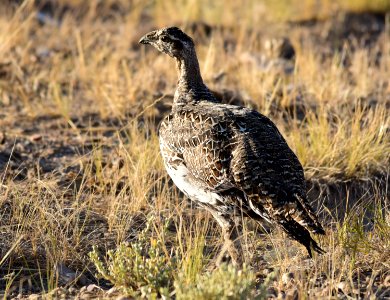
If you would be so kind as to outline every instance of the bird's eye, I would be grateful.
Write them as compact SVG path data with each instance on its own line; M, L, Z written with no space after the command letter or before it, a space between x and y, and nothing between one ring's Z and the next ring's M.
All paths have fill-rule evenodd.
M164 42L168 42L172 40L168 37L166 36L164 36L160 39Z

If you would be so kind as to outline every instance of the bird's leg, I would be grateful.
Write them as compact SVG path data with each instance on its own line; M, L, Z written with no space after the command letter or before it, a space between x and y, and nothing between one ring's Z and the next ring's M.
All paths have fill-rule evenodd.
M243 263L243 254L241 242L241 233L240 226L233 221L229 222L229 226L223 227L222 228L224 238L225 242L225 246L232 260L233 265L238 266L236 267L241 267Z
M241 240L240 238L241 234L240 225L236 224L235 220L228 217L224 216L217 212L211 211L212 214L219 224L221 226L224 239L224 245L221 252L217 258L216 265L219 265L223 258L225 251L227 251L232 261L233 265L241 267L243 263L243 253L241 245Z

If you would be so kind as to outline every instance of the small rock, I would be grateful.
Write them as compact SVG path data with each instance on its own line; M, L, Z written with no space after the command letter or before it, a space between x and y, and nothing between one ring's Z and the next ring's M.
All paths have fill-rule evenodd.
M42 135L38 134L34 134L30 136L30 140L33 141L40 141L42 139Z
M94 284L91 284L87 286L86 290L89 292L98 291L102 291L102 289L98 286Z

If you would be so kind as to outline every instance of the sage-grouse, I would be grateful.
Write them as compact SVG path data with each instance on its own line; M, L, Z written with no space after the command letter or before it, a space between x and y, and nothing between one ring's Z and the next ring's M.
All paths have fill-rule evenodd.
M193 40L178 28L169 27L147 33L139 41L143 44L149 44L172 57L176 60L179 73L179 78L171 113L162 121L159 131L160 148L166 169L175 184L186 196L211 212L222 228L228 251L234 263L241 261L236 240L238 236L237 227L234 220L239 216L246 216L258 220L262 218L279 225L292 238L304 245L311 256L311 249L320 253L324 252L311 237L309 232L320 234L325 233L306 198L304 174L302 166L272 121L256 111L243 107L219 103L204 83L201 76Z

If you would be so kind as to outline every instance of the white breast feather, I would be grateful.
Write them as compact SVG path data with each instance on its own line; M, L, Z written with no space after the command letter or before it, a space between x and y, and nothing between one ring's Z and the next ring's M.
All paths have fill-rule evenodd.
M197 186L188 181L188 177L191 176L189 171L187 167L183 164L180 165L174 168L166 164L165 165L166 169L169 175L172 179L176 186L189 198L194 201L198 201L203 203L207 203L213 205L217 205L217 200L222 201L222 198L217 194Z

